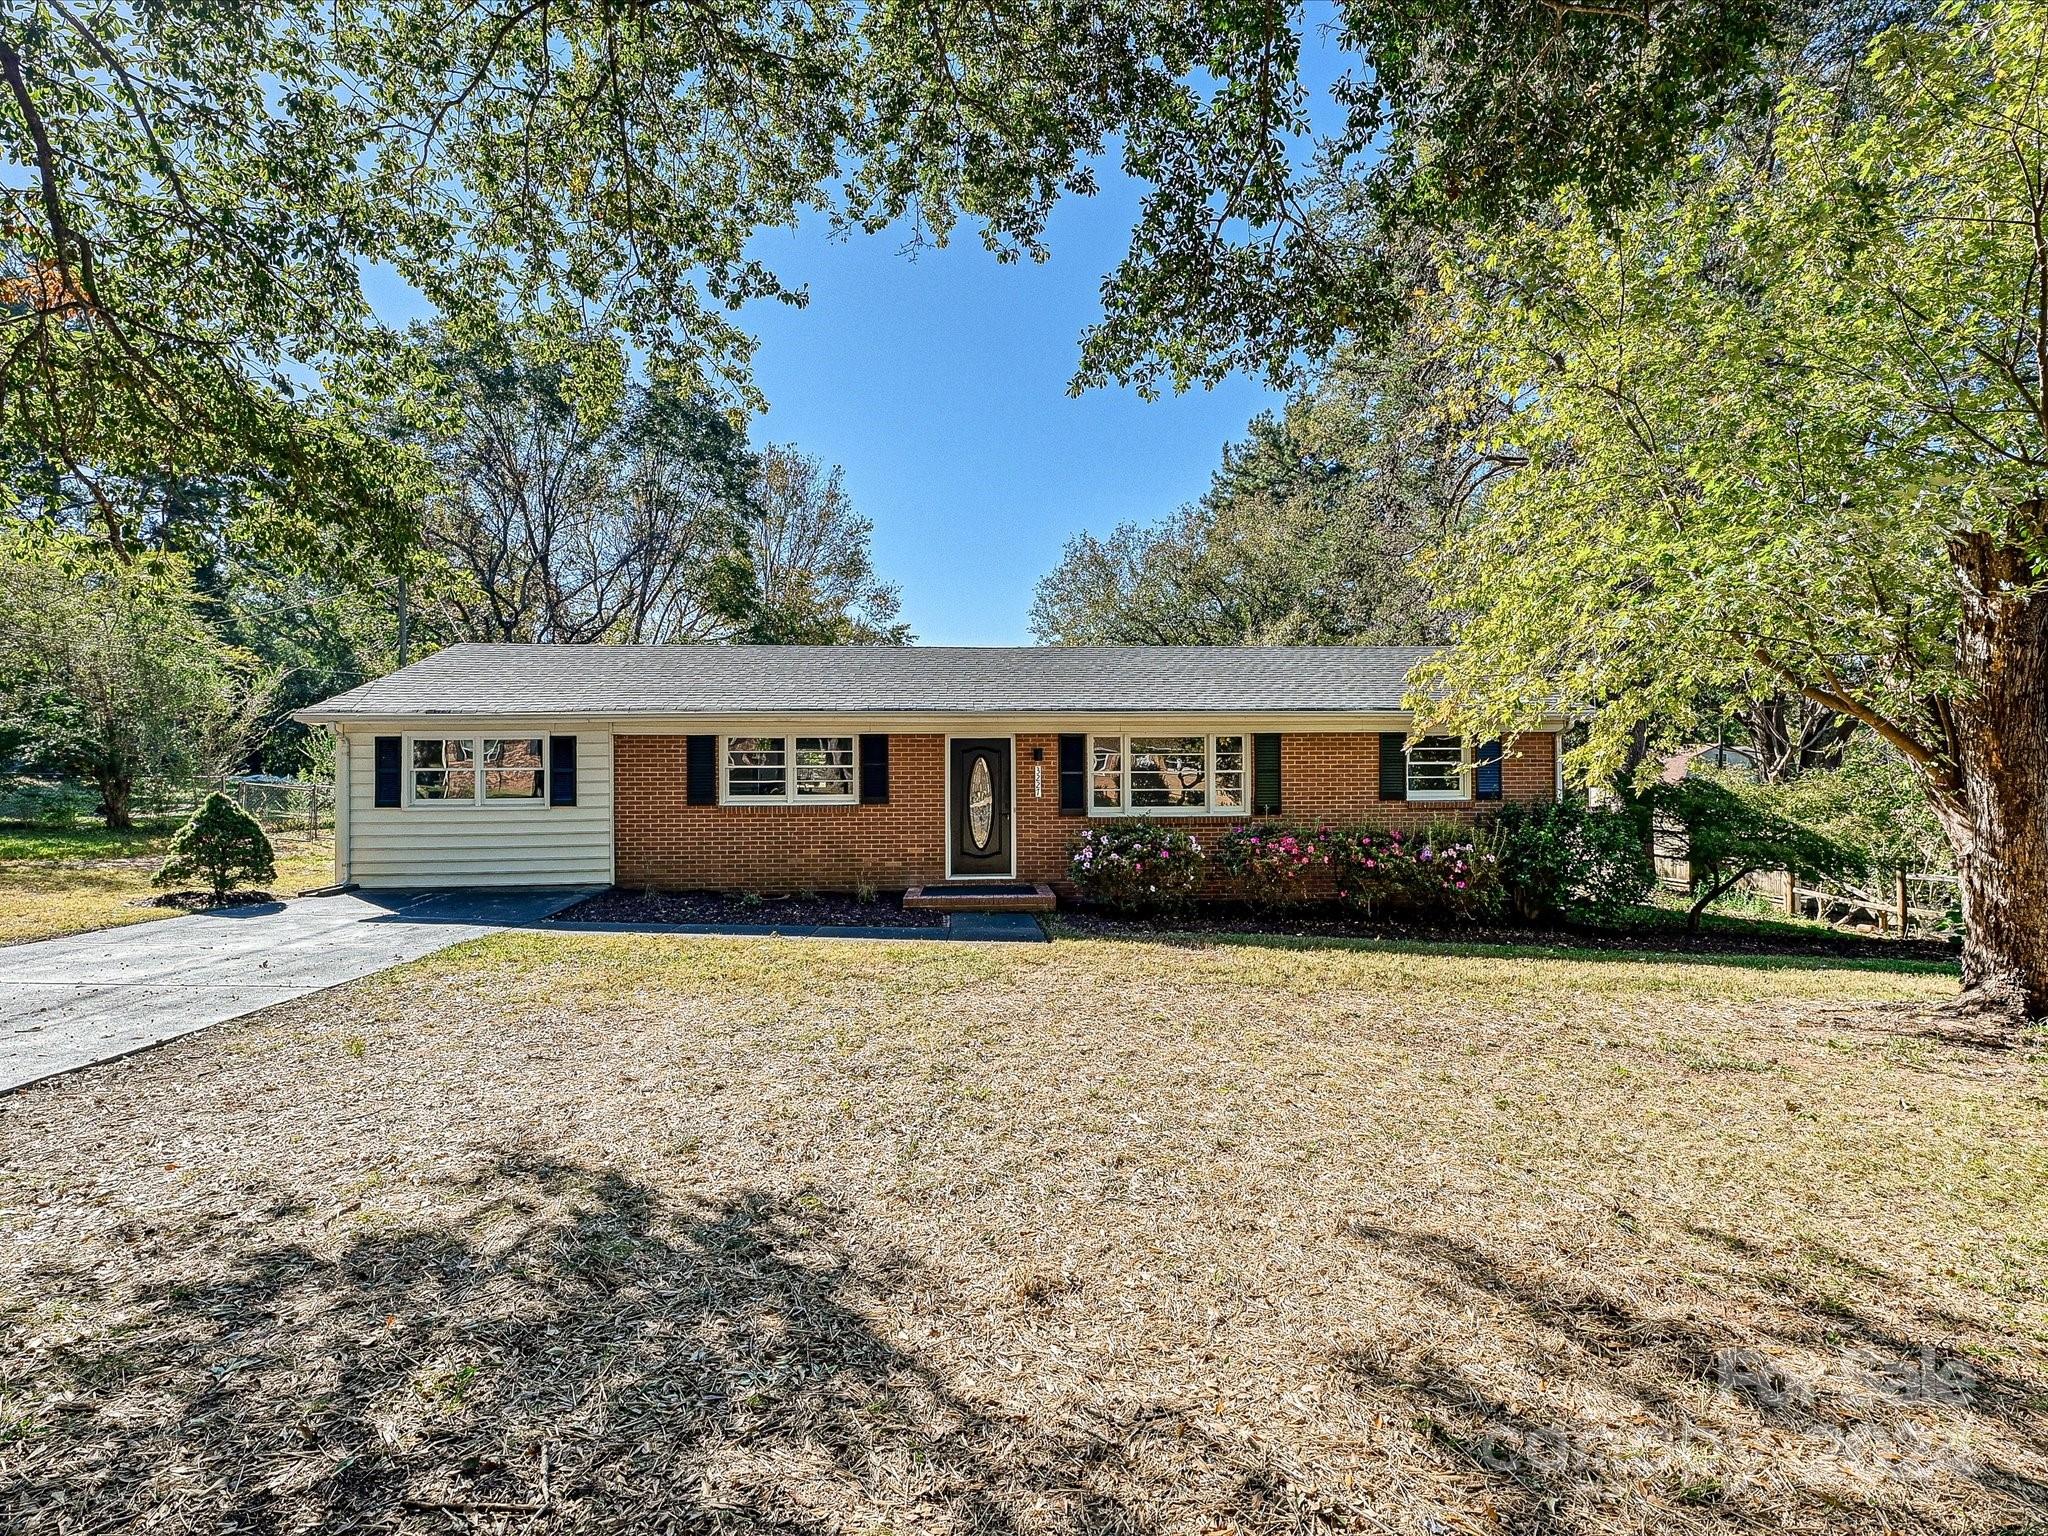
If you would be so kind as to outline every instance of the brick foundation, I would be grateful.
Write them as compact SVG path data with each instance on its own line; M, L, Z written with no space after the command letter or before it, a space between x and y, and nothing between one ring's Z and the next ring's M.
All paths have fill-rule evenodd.
M890 740L890 804L840 806L693 806L686 804L685 736L620 734L614 740L616 869L623 887L762 891L849 890L865 884L886 892L945 879L945 736L897 735ZM1413 826L1436 818L1474 814L1473 802L1382 802L1377 798L1379 737L1374 733L1284 735L1282 746L1283 819ZM1070 844L1086 818L1058 814L1057 735L1018 735L1015 758L1017 879L1061 883ZM1546 801L1554 796L1554 735L1536 733L1510 744L1503 766L1503 795L1511 801ZM1200 827L1221 828L1227 818L1196 821Z

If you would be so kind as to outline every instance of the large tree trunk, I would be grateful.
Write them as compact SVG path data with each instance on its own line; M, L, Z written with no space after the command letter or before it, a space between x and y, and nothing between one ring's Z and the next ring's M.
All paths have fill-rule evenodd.
M109 829L124 830L132 827L131 810L132 782L129 778L116 776L101 776L95 781L102 800L102 812L105 826Z
M1949 704L1954 781L1935 794L1936 807L1957 858L1965 924L1962 976L1967 1001L2036 1018L2048 1016L2048 593L2036 586L2042 578L2025 552L1981 533L1958 538L1952 551L1963 594L1957 647L1966 685Z

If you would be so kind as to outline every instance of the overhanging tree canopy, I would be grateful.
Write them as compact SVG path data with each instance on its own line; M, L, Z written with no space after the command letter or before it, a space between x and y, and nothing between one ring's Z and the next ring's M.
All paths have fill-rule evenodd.
M119 481L133 474L253 473L312 523L350 521L384 542L402 542L407 513L364 444L306 391L322 371L372 343L362 275L374 263L420 289L442 313L559 304L745 399L749 342L729 311L755 298L798 300L747 248L751 235L815 211L866 229L906 219L942 239L966 216L1002 256L1040 256L1048 211L1063 193L1091 190L1097 157L1114 152L1150 191L1084 360L1085 377L1194 380L1239 364L1273 367L1399 304L1384 232L1437 206L1499 211L1567 180L1606 202L1639 185L1748 75L1775 8L1764 0L1669 0L1640 8L1561 0L1349 0L1334 7L1335 36L1354 64L1336 102L1343 127L1312 150L1299 55L1308 8L1272 0L1237 6L880 0L863 7L743 0L660 7L642 0L262 0L225 8L176 0L0 0L0 149L16 172L0 182L0 431L15 456L84 487L110 542L124 542Z

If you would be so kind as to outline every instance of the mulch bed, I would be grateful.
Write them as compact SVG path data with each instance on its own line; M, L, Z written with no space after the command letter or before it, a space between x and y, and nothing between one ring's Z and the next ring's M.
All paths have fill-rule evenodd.
M852 896L814 893L786 896L747 897L709 892L636 892L614 889L588 899L556 915L552 922L566 923L732 924L818 927L829 926L943 928L944 913L906 909L894 898L864 902Z
M270 892L261 890L230 891L217 898L210 891L184 890L166 893L139 901L138 905L173 908L184 911L205 911L272 903L282 899Z
M1443 943L1562 947L1584 950L1649 950L1716 955L1779 955L1873 960L1954 961L1957 948L1947 940L1890 940L1817 929L1809 936L1708 928L1689 933L1681 923L1609 927L1501 925L1455 925L1364 919L1337 909L1314 908L1288 914L1263 914L1247 908L1218 904L1185 918L1135 918L1087 908L1061 910L1058 922L1070 932L1107 937L1161 937L1175 935L1239 935L1362 939Z

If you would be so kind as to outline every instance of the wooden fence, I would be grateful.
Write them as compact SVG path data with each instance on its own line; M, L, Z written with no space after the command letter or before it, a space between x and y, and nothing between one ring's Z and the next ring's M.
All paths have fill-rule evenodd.
M1933 872L1898 872L1867 886L1845 881L1816 886L1799 883L1786 871L1766 871L1748 877L1740 887L1765 898L1788 916L1811 918L1837 928L1874 931L1879 934L1906 937L1917 927L1923 934L1937 930L1956 915L1961 901L1956 876ZM1660 816L1652 822L1652 855L1659 883L1672 891L1691 894L1693 884L1683 827Z

